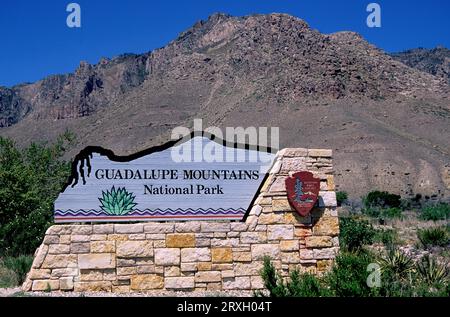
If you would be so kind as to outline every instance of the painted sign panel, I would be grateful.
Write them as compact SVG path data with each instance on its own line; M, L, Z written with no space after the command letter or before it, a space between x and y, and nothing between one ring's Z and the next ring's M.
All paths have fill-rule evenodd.
M288 200L292 207L302 216L307 216L315 205L318 198L320 187L320 179L314 177L312 173L304 171L295 173L290 177L285 180L286 189L288 197Z
M179 145L156 147L128 157L115 156L113 152L95 147L86 149L78 155L72 168L73 174L66 187L56 200L54 216L56 222L94 222L194 220L241 220L251 205L273 162L275 155L267 152L224 146L222 141L213 141L204 135L192 138Z

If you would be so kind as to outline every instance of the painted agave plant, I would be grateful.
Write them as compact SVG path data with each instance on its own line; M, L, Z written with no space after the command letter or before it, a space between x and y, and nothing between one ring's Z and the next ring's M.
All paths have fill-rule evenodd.
M110 215L117 215L115 216L125 215L131 211L138 204L134 202L135 197L133 194L128 192L124 187L116 189L113 185L112 190L102 191L102 198L98 198L102 205L100 206L103 211Z

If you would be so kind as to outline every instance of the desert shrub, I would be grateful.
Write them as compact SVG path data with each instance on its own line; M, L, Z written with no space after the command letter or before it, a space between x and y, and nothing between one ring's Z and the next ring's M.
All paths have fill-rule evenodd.
M340 245L344 248L350 251L355 251L360 249L364 245L369 245L373 243L376 231L371 224L367 221L356 218L350 217L345 218L340 218Z
M419 217L423 220L430 220L435 221L448 219L450 216L450 204L446 203L441 203L433 205L429 205L423 208L420 213Z
M19 285L18 279L16 273L13 271L4 266L2 261L0 259L0 288L5 288L14 287L18 285Z
M326 277L327 283L334 295L341 297L364 297L376 295L377 289L375 288L370 288L367 284L367 279L370 273L367 270L369 264L374 262L374 258L372 254L368 252L342 252L335 258L335 263L331 271Z
M397 207L391 207L389 208L383 209L381 215L386 218L401 218L402 216L402 209L401 209Z
M292 271L288 280L284 282L280 274L276 272L275 268L271 262L269 257L265 257L263 268L261 274L265 286L269 293L269 296L274 297L312 297L327 296L331 294L323 285L319 278L309 273L301 273L297 270ZM262 293L257 293L257 295L262 295Z
M418 238L422 245L426 248L434 246L438 246L443 247L447 246L449 242L449 237L448 233L446 229L441 227L431 227L433 228L422 229L418 229L417 234Z
M348 197L348 196L347 192L343 191L338 191L336 194L337 205L340 206L347 201Z
M363 198L363 203L366 208L373 207L390 208L395 207L397 208L401 206L401 197L398 195L394 194L384 191L373 191L368 193L366 197Z
M440 264L433 258L426 254L417 264L417 271L419 275L426 284L430 286L442 285L448 282L447 278L449 274L449 271L446 265Z
M45 232L52 222L53 203L70 174L70 164L61 160L63 153L73 139L72 134L66 133L55 143L51 145L33 143L23 149L19 149L13 141L0 136L0 255L32 254L40 243Z
M16 274L18 283L19 285L23 283L25 281L26 275L30 269L33 261L33 256L22 255L21 256L13 257L5 257L3 260L3 265L8 269L12 271Z
M397 232L393 229L377 229L374 237L374 241L379 242L385 245L386 246L390 246L395 245L398 241L398 236Z

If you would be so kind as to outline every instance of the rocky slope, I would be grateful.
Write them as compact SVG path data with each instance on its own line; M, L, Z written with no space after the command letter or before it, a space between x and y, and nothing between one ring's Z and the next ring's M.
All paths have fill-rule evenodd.
M418 48L409 50L402 52L390 54L394 59L399 61L409 66L442 78L446 80L450 84L450 50L444 47L437 47L433 49Z
M20 143L43 139L51 140L67 129L77 132L79 142L76 151L87 145L102 145L123 154L167 141L172 128L179 125L191 126L193 118L204 118L204 126L280 126L282 147L322 147L334 149L337 180L340 189L349 191L353 197L358 197L371 189L385 189L406 195L423 194L449 197L450 190L449 127L450 121L449 86L442 78L411 68L389 56L352 32L342 32L326 35L311 29L304 21L288 15L278 14L236 17L216 13L206 21L200 21L165 47L143 55L125 55L93 65L82 63L75 73L50 77L38 82L0 90L0 134L14 138Z

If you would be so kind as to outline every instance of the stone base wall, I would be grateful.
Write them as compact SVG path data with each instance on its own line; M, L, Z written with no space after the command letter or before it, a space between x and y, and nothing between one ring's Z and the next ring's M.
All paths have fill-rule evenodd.
M285 149L278 153L277 158L245 222L224 222L210 221L121 224L55 225L48 229L43 242L36 252L32 267L23 286L24 291L36 291L55 290L84 292L91 291L125 292L157 290L256 290L264 288L260 274L264 256L270 256L276 268L285 276L295 269L319 274L329 269L339 249L338 235L339 231L331 156L331 150ZM290 207L286 194L284 181L288 174L304 170L311 171L321 180L319 203L308 217L302 217Z

